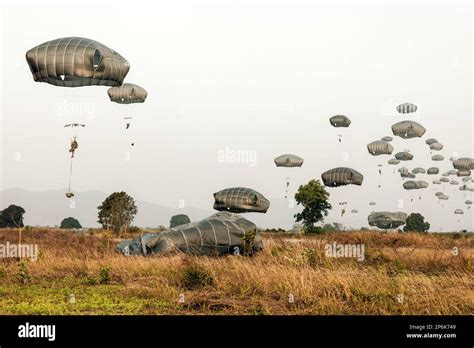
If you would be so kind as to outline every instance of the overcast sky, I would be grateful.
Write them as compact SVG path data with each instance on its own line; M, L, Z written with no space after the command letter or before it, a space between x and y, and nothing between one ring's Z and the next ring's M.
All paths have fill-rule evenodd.
M472 228L473 214L464 203L473 193L464 194L455 186L432 186L425 190L406 192L402 187L402 180L387 163L391 156L371 157L365 144L391 134L390 125L405 119L418 121L428 130L422 138L407 140L396 138L392 143L396 152L409 148L416 158L403 164L409 168L439 165L442 172L452 169L451 161L433 162L425 139L434 137L446 146L441 152L447 159L455 153L462 157L473 157L472 76L472 10L470 2L424 3L253 1L114 1L107 2L0 2L0 65L1 189L16 187L29 190L67 189L69 167L68 143L71 135L62 125L75 121L88 124L78 132L79 147L73 175L73 191L99 190L109 193L123 189L138 199L175 207L183 199L186 205L212 209L213 193L226 187L241 186L254 188L271 200L283 200L286 178L291 177L290 192L328 169L340 166L352 167L365 175L363 186L329 189L334 209L328 220L356 226L367 225L366 216L372 210L420 212L432 223L433 230ZM109 102L106 87L65 88L34 82L25 59L26 50L46 41L70 35L94 39L117 51L131 63L131 69L125 80L142 86L149 92L145 104L121 105ZM276 168L272 158L284 153L293 153L306 159L303 167L296 169ZM219 163L219 151L240 151L253 156L247 163ZM336 114L346 114L353 122L345 129L331 127L328 118ZM418 104L419 111L411 116L397 114L394 107L403 101ZM339 201L349 201L347 210L358 208L358 215L348 213L340 220ZM133 116L131 131L136 146L130 147L129 132L125 130L124 116ZM442 207L434 196L434 189L443 191L451 197ZM418 174L418 179L430 182L436 177ZM458 207L466 212L460 219L453 211ZM264 221L271 226L272 212L271 207ZM293 212L289 207L287 223L290 227ZM383 164L383 175L379 177L377 164ZM377 207L369 207L370 200L377 202Z

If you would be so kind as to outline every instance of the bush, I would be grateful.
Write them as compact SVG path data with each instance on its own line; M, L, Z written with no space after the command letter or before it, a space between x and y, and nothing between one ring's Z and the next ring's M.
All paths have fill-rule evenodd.
M69 217L62 220L60 226L61 229L78 229L82 228L82 227L78 220L72 217Z
M109 269L108 267L103 267L100 269L99 276L100 281L99 279L100 284L107 284L110 282L110 278Z

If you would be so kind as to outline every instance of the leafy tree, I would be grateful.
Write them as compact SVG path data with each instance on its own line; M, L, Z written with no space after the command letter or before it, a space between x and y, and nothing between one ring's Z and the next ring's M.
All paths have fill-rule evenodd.
M126 230L130 225L134 218L138 210L137 209L134 199L125 192L115 192L106 198L98 208L98 221L104 229L113 230L116 234L120 236L122 230Z
M301 185L295 195L296 200L298 205L302 204L303 208L301 213L295 214L296 222L303 221L305 232L312 232L316 223L324 220L324 217L328 215L328 212L332 207L328 200L329 198L329 194L321 184L319 180L313 180L315 179L309 181L306 185Z
M78 220L72 217L69 217L62 220L60 226L61 229L77 229L82 228L82 227Z
M191 222L188 216L184 214L179 214L171 217L170 223L170 227L172 228L176 226L183 225Z
M16 228L20 228L24 227L23 220L23 215L25 211L22 207L14 205L10 205L9 207L0 212L0 228L6 228L11 227Z
M424 217L421 214L417 213L412 213L407 217L405 227L404 225L403 231L407 232L411 231L420 232L426 232L430 229L430 225L429 223L424 221Z

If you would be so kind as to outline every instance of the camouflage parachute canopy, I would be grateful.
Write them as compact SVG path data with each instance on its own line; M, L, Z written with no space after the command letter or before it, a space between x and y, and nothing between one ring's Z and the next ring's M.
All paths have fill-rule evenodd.
M408 139L416 137L422 137L426 130L423 126L416 122L412 121L405 120L395 124L391 127L392 131L395 136L398 136L404 139Z
M250 188L238 187L228 188L220 191L213 194L215 200L214 209L220 211L227 211L235 213L255 212L266 213L270 205L269 200L265 198L262 194Z
M353 209L352 208L351 213L358 213L358 210L357 209Z
M440 143L439 142L435 142L430 145L430 150L433 150L438 151L442 150L444 146Z
M471 175L471 171L469 170L458 170L456 174L459 177L469 177Z
M412 173L408 173L402 172L404 173L400 173L400 176L403 178L415 178L416 176L416 175Z
M325 172L321 175L324 185L328 187L337 187L351 184L354 185L362 185L363 179L363 175L355 170L350 168L342 167L331 169Z
M290 154L285 154L275 158L274 161L277 167L301 167L304 161L303 158Z
M424 142L428 145L432 145L434 143L438 143L438 140L437 140L433 138L430 138L428 139Z
M427 182L423 181L416 181L410 180L403 183L403 185L404 189L408 190L417 189L427 188L429 185Z
M470 200L466 200L465 203L467 205L471 205L472 203L472 201Z
M329 119L330 123L333 127L338 127L336 128L343 127L349 127L349 126L351 123L350 119L347 116L343 115L335 115Z
M426 173L426 170L425 169L420 167L417 167L413 169L412 172L414 174L422 174Z
M439 179L441 183L442 182L449 182L449 179L447 177L443 177Z
M369 205L374 206L376 205L376 202L371 201L370 203L369 201Z
M143 88L135 84L129 83L125 83L118 87L113 87L108 90L108 94L111 101L121 104L142 103L146 101L147 95L147 91Z
M435 175L439 173L439 168L435 167L430 167L429 169L428 167L427 174L430 175Z
M252 251L259 251L262 247L261 237L255 224L238 215L228 212L219 212L205 219L174 227L159 233L150 233L139 236L133 240L122 241L117 246L116 250L126 255L164 255L175 252L182 252L192 254L196 254L213 255L234 253L243 251L244 237L247 233L255 233L255 241Z
M390 165L396 165L400 163L400 160L396 159L397 158L393 158L389 160L388 163Z
M444 195L444 193L439 191L435 193L435 197L436 196L438 197Z
M448 200L449 198L449 196L444 194L439 196L438 195L438 199L443 200Z
M382 229L393 229L406 224L407 214L402 212L388 212L384 211L382 212L375 212L371 213L368 217L368 222L370 226L375 226Z
M395 154L395 158L398 160L405 161L412 160L414 156L410 153L405 151L406 152L399 152Z
M408 168L404 167L400 167L398 170L398 172L402 174L403 173L408 174L409 172Z
M463 214L464 213L462 209L456 209L454 212L454 214Z
M387 142L389 142L393 140L393 137L389 136L385 136L380 140Z
M404 103L397 106L396 110L400 113L405 114L412 113L417 111L417 106L414 104L410 103L406 102L408 103Z
M383 141L378 140L372 142L367 145L367 148L370 154L374 156L383 155L392 153L394 149L392 145L390 143Z
M449 175L457 175L457 172L459 171L455 170L450 170L446 173Z
M455 180L451 180L449 183L452 185L458 185L459 183L459 182Z
M35 82L45 82L56 86L73 87L89 86L93 85L112 86L120 86L125 78L130 68L128 61L115 51L96 41L84 38L76 37L67 37L49 41L41 44L27 51L26 55L26 59L34 78Z
M474 169L474 159L470 158L461 158L453 160L453 167L456 169L466 170L470 170Z
M434 161L442 161L444 160L444 156L440 155L434 155L430 158Z
M439 180L433 180L432 183L437 185L441 184L441 181Z

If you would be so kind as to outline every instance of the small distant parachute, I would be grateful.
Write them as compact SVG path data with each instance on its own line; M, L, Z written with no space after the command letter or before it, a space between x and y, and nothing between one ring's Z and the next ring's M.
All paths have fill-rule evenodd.
M411 173L400 173L400 176L403 178L415 178L416 176L415 174Z
M407 121L407 120L395 124L391 126L392 131L395 136L398 136L404 139L409 139L417 137L422 137L426 130L423 126L416 122L412 121Z
M355 214L359 212L358 211L357 209L353 209L352 208L351 213Z
M442 161L444 160L444 156L440 155L434 155L430 158L434 161Z
M227 211L235 213L255 212L262 213L266 213L270 205L269 200L265 198L262 194L250 188L238 187L228 188L220 191L213 194L215 200L214 209L220 211Z
M452 185L458 185L459 183L459 182L455 180L451 180L449 183Z
M394 149L392 145L384 141L373 141L367 145L367 148L370 154L374 156L383 155L392 153Z
M412 160L414 156L410 153L405 151L406 152L399 152L395 154L395 158L398 160L405 161Z
M440 182L449 182L449 179L446 177L442 177L438 180L440 180Z
M129 83L125 83L117 87L113 87L108 90L108 94L111 101L121 104L144 103L147 97L147 91L143 88L135 84Z
M450 170L446 173L449 175L457 175L457 172L459 171L455 170Z
M462 182L467 182L471 181L471 177L469 176L464 177L462 178Z
M470 200L466 200L465 203L467 205L472 205L473 202Z
M441 184L441 181L439 180L433 180L432 183L437 185Z
M454 212L454 214L458 214L462 215L464 213L462 209L456 209Z
M65 129L67 127L75 128L73 127L84 127L87 125L83 124L75 123L72 123L64 125Z
M438 195L438 199L443 200L448 200L449 198L449 196L447 195L443 194L439 196Z
M351 123L350 119L347 116L343 115L335 115L329 119L330 123L332 126L337 128L342 127L349 127L349 126Z
M393 140L393 137L389 136L384 136L381 140L385 142L389 142Z
M400 160L396 159L397 158L394 158L390 159L387 163L390 165L396 165L400 163Z
M410 180L403 183L403 185L404 189L409 190L426 188L430 185L427 182L423 181L416 181Z
M430 167L429 169L428 167L427 174L430 175L435 175L439 173L439 168L435 167Z
M462 184L459 188L460 191L469 191L470 189L465 183L463 186Z
M397 112L403 114L413 113L417 111L417 107L415 104L409 103L407 103L409 102L398 105L396 108Z
M433 150L438 151L442 150L444 146L440 143L436 142L437 143L432 143L430 146L430 150Z
M290 154L286 154L278 156L274 159L274 163L275 163L277 167L300 167L302 166L304 161L303 158Z
M453 167L456 169L466 170L470 170L474 169L474 159L470 158L458 158L460 159L453 160Z
M358 186L362 185L363 179L363 175L355 170L351 168L341 167L331 169L321 174L321 176L325 186L330 187L338 187L352 184L353 185L358 185Z
M435 143L439 143L437 142L439 141L433 138L430 138L428 139L424 142L428 145L431 145Z
M420 167L417 167L413 169L412 172L414 174L425 174L426 172L426 170L425 169Z
M369 203L369 205L374 206L376 205L376 202L373 202L373 201Z
M372 212L368 217L368 222L370 226L375 226L382 229L393 229L406 224L407 214L402 212Z
M409 172L408 168L404 167L400 167L398 170L399 173L402 174L408 174Z
M456 174L459 177L469 177L471 175L471 171L469 170L458 170Z
M66 37L49 41L41 44L27 51L26 55L26 59L34 78L35 82L45 82L52 85L66 87L76 87L97 85L106 86L121 86L130 68L128 61L115 51L100 43L91 39L76 37Z

